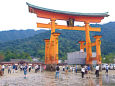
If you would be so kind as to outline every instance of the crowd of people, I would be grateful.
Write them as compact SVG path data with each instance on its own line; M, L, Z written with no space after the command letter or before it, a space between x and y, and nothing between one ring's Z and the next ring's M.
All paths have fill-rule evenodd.
M17 71L19 70L24 72L24 78L28 77L27 76L27 72L31 72L31 69L33 69L36 74L39 70L40 72L46 69L46 66L38 65L37 64L33 66L31 65L29 65L25 63L24 64L14 65L16 64L10 65L3 65L5 64L0 65L0 76L2 76L3 75L5 70L7 69L8 70L8 74L15 73L19 72ZM64 74L68 74L68 72L76 73L77 75L78 71L78 65L63 65L62 67L62 71L66 73ZM90 78L91 72L91 66L89 65L82 65L81 68L81 76L83 79L85 74L87 78ZM55 68L56 71L55 78L59 79L60 66L58 64ZM99 65L96 65L95 70L96 77L99 77L99 72L100 68ZM106 68L106 72L108 75L108 65Z
M92 70L91 65L81 65L81 69L80 67L81 71L81 78L85 78L84 77L86 74L86 78L90 78L91 76L91 72ZM65 71L65 74L69 74L67 73L69 72L77 73L78 72L78 68L76 64L76 66L66 65L62 67L62 71ZM100 66L97 64L95 68L95 73L96 77L99 77ZM56 70L56 78L59 78L59 69L57 65ZM108 67L106 67L106 72L104 72L108 74Z
M37 64L33 66L31 65L29 65L25 63L23 64L15 64L11 65L13 64L6 65L2 64L1 66L0 64L0 76L3 76L5 72L3 71L7 70L8 72L8 74L15 73L17 73L19 71L17 70L25 72L24 73L24 78L28 77L25 75L27 75L27 71L30 72L31 72L31 69L35 70L35 72L36 74L39 70L40 72L43 71L46 67L41 65L37 65Z

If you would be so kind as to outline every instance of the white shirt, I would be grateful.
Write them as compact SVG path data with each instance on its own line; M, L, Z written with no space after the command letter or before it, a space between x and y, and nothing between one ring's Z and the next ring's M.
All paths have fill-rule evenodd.
M75 68L75 67L73 67L72 69L74 72Z
M29 67L30 68L31 68L30 64Z
M70 70L72 70L72 67L70 67Z
M99 70L99 66L96 66L96 70Z
M21 68L23 68L22 64L20 67Z
M3 64L2 66L3 70L5 67Z
M84 72L85 72L85 68L82 68L81 71Z
M12 66L8 66L8 69L11 69Z
M107 64L106 68L108 71L109 68Z
M38 67L38 65L36 65L35 68L36 70Z

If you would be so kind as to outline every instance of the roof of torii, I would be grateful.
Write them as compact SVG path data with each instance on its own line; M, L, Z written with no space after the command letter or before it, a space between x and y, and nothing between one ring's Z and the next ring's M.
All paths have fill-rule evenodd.
M84 16L97 17L105 17L109 16L108 13L109 12L101 13L83 13L75 12L63 11L51 9L41 7L37 6L27 3L26 3L28 6L39 10L46 11L59 14L63 14L77 16Z
M25 4L27 4L29 8L29 12L37 14L37 17L50 19L61 20L66 20L66 21L70 19L74 19L75 21L82 22L97 23L101 22L102 19L105 19L103 18L109 16L107 12L105 13L80 13L74 12L62 11L50 9L44 8L37 6L27 3Z

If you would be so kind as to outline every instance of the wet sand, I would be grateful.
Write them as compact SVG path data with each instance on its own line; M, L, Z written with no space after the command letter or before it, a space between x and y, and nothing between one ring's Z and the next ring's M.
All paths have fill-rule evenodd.
M95 75L93 71L91 75L90 73L90 78L87 78L87 75L84 76L86 77L82 79L81 77L81 73L77 73L76 75L76 73L68 72L68 74L64 74L66 73L62 71L60 71L60 75L59 80L57 79L55 79L55 72L42 72L34 73L34 71L33 71L29 73L28 71L27 78L28 79L24 79L24 77L23 72L18 71L17 73L8 74L7 71L6 69L4 76L0 77L0 86L115 86L115 70L113 70L109 71L109 74L107 75L105 74L105 70L100 73L100 77L99 78L95 77Z

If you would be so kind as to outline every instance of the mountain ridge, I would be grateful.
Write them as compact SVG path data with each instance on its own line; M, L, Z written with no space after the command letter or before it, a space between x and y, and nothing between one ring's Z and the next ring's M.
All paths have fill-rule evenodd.
M36 31L32 29L28 29L26 30L14 30L4 31L0 31L0 42L6 42L18 39L22 39L30 37L36 35L34 34L38 34L46 31L47 30L38 30Z

